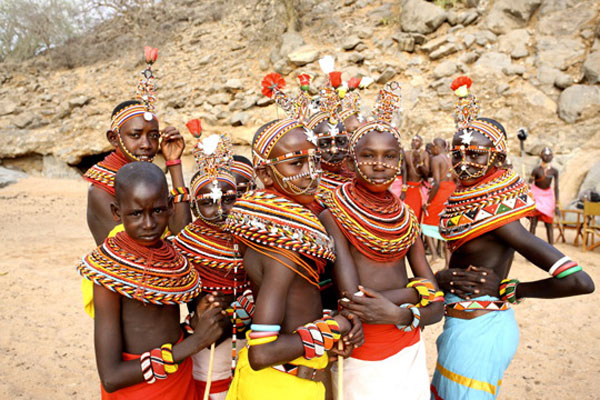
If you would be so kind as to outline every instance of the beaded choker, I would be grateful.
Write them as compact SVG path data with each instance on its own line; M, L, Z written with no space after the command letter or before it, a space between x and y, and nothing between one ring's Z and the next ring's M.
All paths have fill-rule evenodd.
M116 236L106 239L104 243L83 258L77 269L83 277L120 295L146 303L161 305L169 305L186 303L198 295L200 291L200 280L195 270L182 255L177 252L170 244L161 240L156 246L150 247L143 246L134 241L126 232L120 232Z
M475 185L467 187L459 187L449 198L440 218L440 233L448 242L450 249L454 251L466 242L506 224L529 215L535 208L535 203L527 185L513 170L499 170Z
M336 222L348 240L365 256L377 262L386 262L401 259L416 240L420 233L419 225L414 212L394 195L387 191L377 194L371 193L353 181L339 187L334 191L325 196L325 204L335 218Z
M225 223L225 230L231 233L236 239L263 254L279 261L272 253L280 254L292 262L292 265L284 264L313 285L318 287L319 275L323 270L327 260L335 261L333 242L315 214L305 207L282 196L278 193L267 191L252 191L245 194L236 202ZM301 255L310 259L314 262L308 264Z
M198 218L194 223L189 224L177 235L173 241L175 248L186 257L199 273L202 284L202 290L207 292L216 291L226 294L232 294L235 288L243 291L248 285L242 263L242 259L238 251L231 234L223 231L222 226Z
M100 162L91 167L83 176L83 178L99 188L104 190L113 196L115 196L115 177L118 170L129 162L119 151L113 151Z

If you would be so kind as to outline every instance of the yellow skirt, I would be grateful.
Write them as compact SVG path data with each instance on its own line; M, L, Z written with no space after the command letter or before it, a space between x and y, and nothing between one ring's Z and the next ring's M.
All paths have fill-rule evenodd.
M240 349L235 375L228 392L226 400L314 400L325 399L325 386L320 382L315 382L288 374L269 367L256 371L251 368L248 358L248 348ZM325 369L329 360L326 354L320 357L309 360L300 357L290 362L291 364L302 365L317 369Z

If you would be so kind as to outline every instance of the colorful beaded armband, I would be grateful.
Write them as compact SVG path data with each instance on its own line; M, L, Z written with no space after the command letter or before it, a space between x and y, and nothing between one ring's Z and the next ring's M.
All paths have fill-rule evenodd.
M565 256L554 263L549 270L549 274L555 278L560 279L564 278L570 275L582 270L582 267L577 264L577 263L572 261L569 257Z
M516 295L516 290L518 285L520 281L516 279L506 279L501 281L499 288L499 294L502 300L511 304L518 304L523 300L519 300Z
M167 343L161 346L162 357L164 362L164 369L167 374L172 374L178 371L178 364L174 362L172 351L172 343Z
M191 201L190 200L189 191L186 187L177 187L170 190L170 195L172 196L173 200L174 203L187 202Z
M236 319L235 324L237 329L242 330L248 327L251 323L255 308L253 295L251 290L247 289L244 293L237 298L233 303L232 301L231 307L226 310L231 319L233 315L233 310L235 307L236 313ZM232 319L232 325L234 322Z
M332 317L324 316L323 318L307 324L297 329L296 331L301 337L304 348L304 356L307 360L324 355L326 351L330 350L340 338L341 334L338 323Z
M418 291L419 297L419 301L416 305L416 307L425 307L432 302L443 301L443 292L437 291L433 283L425 278L419 278L417 277L410 281L407 285L408 288L413 288ZM440 292L441 294L441 299L440 296Z
M156 381L152 367L151 361L151 357L150 352L146 352L141 355L140 359L140 363L142 372L144 379L148 384L152 384Z
M405 332L411 332L419 327L421 317L419 308L416 306L409 303L405 303L400 306L400 308L407 308L411 311L413 315L413 319L410 325L396 325L397 328Z

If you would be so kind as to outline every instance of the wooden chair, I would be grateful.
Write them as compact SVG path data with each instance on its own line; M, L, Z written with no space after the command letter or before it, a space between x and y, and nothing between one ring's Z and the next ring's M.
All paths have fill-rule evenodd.
M558 235L556 241L562 240L562 244L566 242L565 233L566 230L575 230L575 238L573 244L578 247L580 237L583 243L583 235L582 231L583 225L583 210L575 209L564 209L560 208L559 213L559 217L554 219L554 225L558 230ZM575 218L569 219L566 216L570 214L575 215Z
M596 237L600 238L600 202L594 202L584 201L583 226L583 250L592 250L600 245L600 240L597 242L595 241Z

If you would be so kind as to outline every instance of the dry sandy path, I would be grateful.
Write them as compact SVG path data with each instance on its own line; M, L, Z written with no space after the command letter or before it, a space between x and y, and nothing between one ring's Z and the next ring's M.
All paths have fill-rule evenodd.
M0 326L0 399L99 399L99 389L93 349L93 323L81 308L80 279L74 268L80 257L95 245L85 225L86 184L80 181L29 178L0 190ZM521 343L515 358L505 376L500 399L598 399L597 384L600 379L600 315L597 311L600 298L598 291L590 296L546 301L530 299L518 306L516 312L521 331ZM558 245L561 250L579 262L600 286L600 251L585 253L570 245ZM544 277L544 273L517 256L511 276L526 280ZM441 323L424 330L431 372L435 362L435 339L443 327Z

